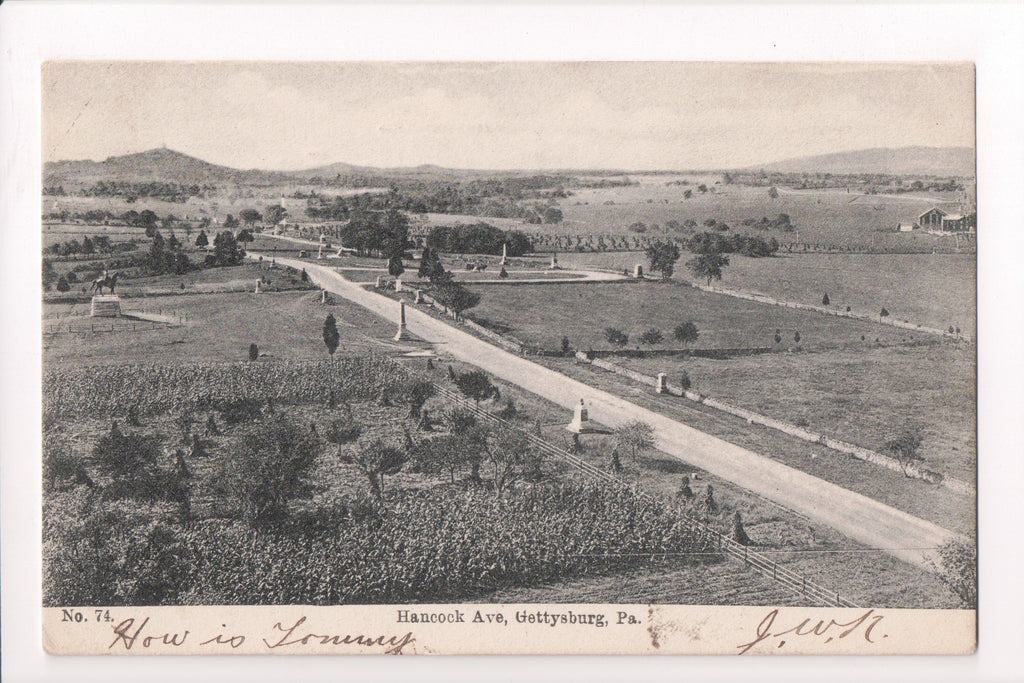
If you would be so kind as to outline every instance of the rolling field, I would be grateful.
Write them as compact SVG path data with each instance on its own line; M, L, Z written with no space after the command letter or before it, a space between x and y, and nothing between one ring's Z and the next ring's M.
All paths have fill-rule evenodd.
M770 199L767 188L736 185L713 185L714 179L687 177L696 184L702 182L714 187L714 193L699 194L696 185L678 186L647 182L634 186L577 190L575 195L559 201L564 217L563 223L552 229L564 234L625 233L629 225L638 221L663 227L667 221L693 219L701 226L708 218L727 223L733 232L752 232L776 236L778 240L842 245L853 244L861 245L875 241L876 246L911 244L924 248L946 239L918 233L898 234L891 232L899 222L911 220L932 206L956 211L955 196L937 194L867 195L851 190L795 190L779 186L779 198ZM744 219L772 218L781 213L787 213L798 232L760 231L741 225ZM691 199L683 198L687 188L693 192ZM658 231L648 229L648 234L657 235Z
M730 264L723 269L723 280L713 282L714 286L760 293L780 300L812 305L821 305L823 295L828 293L831 306L843 310L849 305L854 312L875 315L885 306L893 318L942 329L950 325L959 326L967 334L974 335L976 308L976 257L972 254L810 254L783 254L768 258L751 258L735 254L729 254ZM566 268L582 268L593 267L632 272L634 265L641 264L647 270L648 262L643 252L607 252L603 253L567 253L559 255L559 261ZM688 282L698 282L684 265L693 256L685 251L676 266L673 279Z
M782 300L819 305L825 292L829 295L832 306L876 314L884 306L894 318L943 329L951 325L961 327L966 334L974 335L976 308L976 259L974 254L802 254L755 259L734 255L730 256L730 265L723 270L721 286L757 292Z
M327 355L322 336L322 328L327 312L334 313L341 338L338 355L359 355L371 350L384 352L401 350L389 340L394 335L395 325L382 320L359 307L344 302L326 306L319 303L320 295L316 292L284 292L260 294L216 294L169 296L148 300L130 300L124 304L126 308L156 312L157 307L188 317L183 325L143 331L87 334L60 334L44 338L43 359L48 368L69 365L144 363L188 363L200 361L246 360L249 345L256 342L261 353L277 358L321 358ZM44 306L44 317L88 316L89 304L49 304Z
M870 342L876 338L885 343L897 342L905 337L889 327L862 321L836 318L817 313L766 305L694 289L669 282L648 281L640 283L600 283L523 286L508 288L474 290L481 294L480 304L469 312L472 317L487 320L510 331L521 339L555 350L564 334L575 349L606 349L610 347L603 334L605 327L616 327L630 335L629 348L639 347L638 334L652 326L660 329L666 340L653 348L678 348L680 344L670 337L676 325L692 319L700 331L700 337L693 347L705 349L773 346L773 335L778 328L784 338L783 345L791 345L796 331L801 335L800 343L806 350L821 345L831 346L861 343L862 334Z
M902 347L796 354L769 354L718 360L702 358L620 359L620 364L651 375L664 371L675 378L684 370L689 374L695 390L746 409L794 424L806 424L812 429L882 453L888 440L907 422L923 427L922 453L927 467L965 481L974 481L976 462L976 399L974 389L975 362L972 348L943 344L923 347Z

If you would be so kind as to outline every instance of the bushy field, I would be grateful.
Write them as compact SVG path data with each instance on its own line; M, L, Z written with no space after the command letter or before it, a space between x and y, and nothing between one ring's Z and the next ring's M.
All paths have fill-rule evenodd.
M288 403L322 401L329 389L339 399L352 400L376 398L382 390L394 388L407 379L395 364L383 357L369 356L302 361L284 360L268 363L243 362L216 364L130 366L114 365L45 370L43 378L43 411L54 418L78 415L122 416L132 406L141 414L206 408L219 402L256 401L263 403L270 401Z
M714 193L699 194L696 185L683 186L646 183L633 186L578 190L575 195L558 201L564 215L563 223L550 229L568 234L625 233L634 222L664 226L667 221L693 219L702 225L708 218L726 222L733 231L750 231L741 223L747 219L772 218L781 213L787 213L799 233L770 232L782 241L844 245L850 244L884 246L913 245L917 248L925 248L943 239L924 234L897 234L892 232L900 221L911 221L919 214L933 206L949 209L953 197L939 194L868 195L840 190L794 190L780 186L778 199L770 199L767 188L736 185L717 185ZM692 189L692 198L684 199L684 191ZM698 182L712 183L706 179Z
M775 330L779 329L785 346L795 345L794 334L799 331L802 348L860 343L862 334L866 340L895 341L908 336L894 331L891 327L758 303L706 292L670 282L649 281L640 283L595 283L552 285L525 285L507 288L478 288L482 302L469 312L471 316L488 320L509 330L518 338L552 349L558 349L563 334L575 349L606 349L610 347L604 336L606 327L619 328L630 336L629 348L640 347L639 336L646 329L656 327L663 333L665 340L651 348L680 348L681 344L672 339L672 329L688 320L693 321L701 333L693 348L773 347Z

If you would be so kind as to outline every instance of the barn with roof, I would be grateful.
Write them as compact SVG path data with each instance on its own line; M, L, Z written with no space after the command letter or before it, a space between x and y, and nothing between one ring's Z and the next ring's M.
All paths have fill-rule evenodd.
M950 213L937 207L932 207L917 217L917 223L922 229L935 231L950 232L964 232L970 230L971 227L965 215L960 213Z

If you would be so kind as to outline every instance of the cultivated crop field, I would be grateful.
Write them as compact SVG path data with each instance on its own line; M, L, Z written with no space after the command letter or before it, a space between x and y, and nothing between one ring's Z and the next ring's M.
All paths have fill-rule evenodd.
M783 347L799 345L806 349L863 343L861 337L867 342L894 343L910 336L887 326L757 303L706 292L672 282L648 281L638 282L521 286L509 288L480 288L481 302L470 314L501 326L519 338L552 349L557 349L564 334L574 349L609 349L604 336L605 327L615 327L630 335L629 348L640 347L639 334L648 328L655 327L662 331L665 341L651 348L679 348L681 344L670 337L674 327L688 320L694 321L701 334L694 347L704 349L773 347L775 330L780 329ZM796 331L801 335L799 344L793 341Z

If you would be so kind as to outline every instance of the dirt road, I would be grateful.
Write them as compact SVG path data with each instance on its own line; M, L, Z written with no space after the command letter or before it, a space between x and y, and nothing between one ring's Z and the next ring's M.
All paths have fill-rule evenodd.
M407 324L409 332L505 381L510 382L565 408L567 424L571 409L584 398L592 419L613 428L634 420L642 420L654 426L659 450L805 515L864 544L885 551L905 561L923 566L932 549L957 535L938 526L699 431L660 414L574 380L483 341L412 306L407 306ZM286 258L277 258L277 263L296 268L305 268L311 280L331 292L398 323L399 303L348 281L329 268Z

